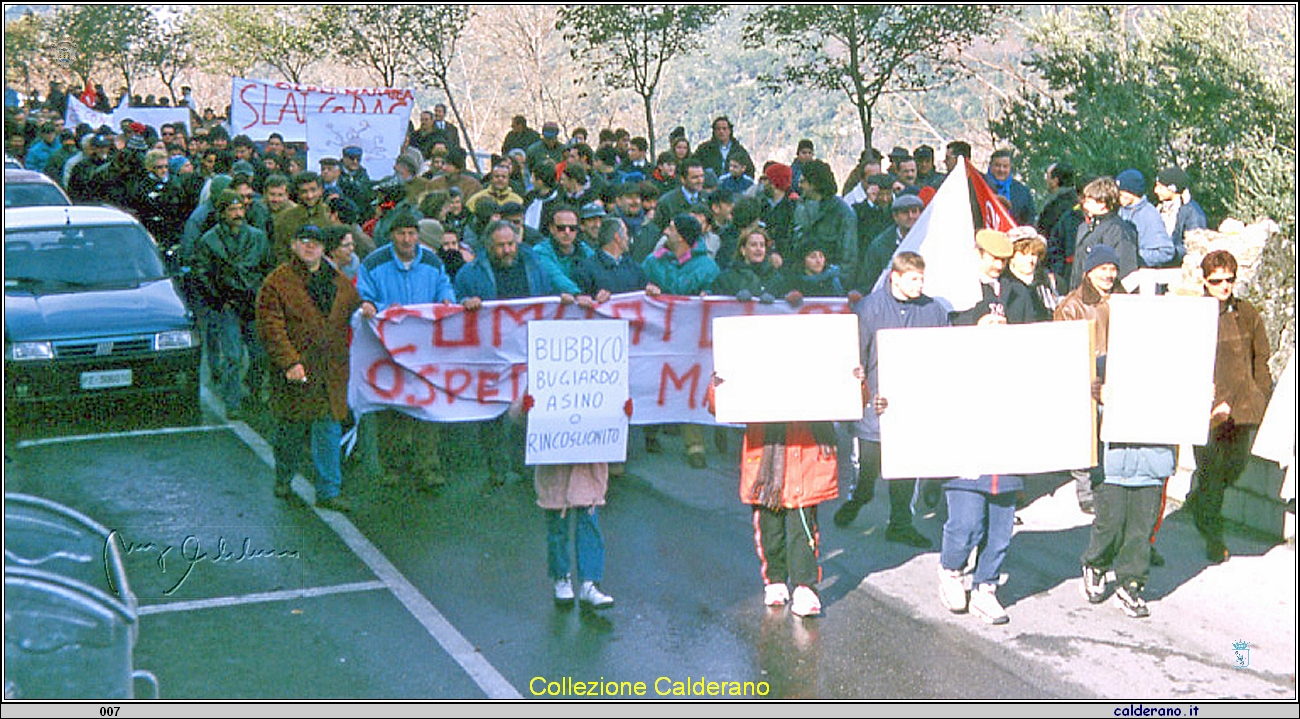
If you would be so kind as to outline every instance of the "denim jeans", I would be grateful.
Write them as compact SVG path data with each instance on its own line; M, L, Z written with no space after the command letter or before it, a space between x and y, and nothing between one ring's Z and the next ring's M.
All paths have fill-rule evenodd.
M228 411L236 409L249 393L245 383L249 370L261 366L262 353L253 323L242 320L237 312L228 307L220 310L210 310L206 313L207 325L204 338L208 343L208 362L217 393Z
M996 583L1012 537L1016 507L1016 493L994 495L948 486L946 490L948 518L944 526L940 558L944 570L959 570L964 567L973 549L980 547L973 577L974 585Z
M574 582L586 581L599 582L603 579L604 559L604 548L603 537L599 527L597 506L571 508L562 512L558 510L545 510L547 528L548 572L551 579L559 579L570 575L570 546L569 542L570 526L575 525L573 529L577 572Z
M303 455L304 445L309 442L311 458L315 468L315 488L317 501L333 498L341 494L341 423L331 418L308 421L281 423L277 429L273 445L276 482L288 482L298 467Z

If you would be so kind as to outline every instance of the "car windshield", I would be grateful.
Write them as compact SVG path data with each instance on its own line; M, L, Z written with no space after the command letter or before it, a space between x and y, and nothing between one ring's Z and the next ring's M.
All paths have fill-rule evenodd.
M57 290L60 286L83 287L132 285L165 277L166 273L154 244L142 228L132 225L117 225L41 228L6 231L5 237L4 273L6 288L25 285Z
M65 206L70 204L67 197L54 185L42 183L6 183L4 191L4 207L55 206Z

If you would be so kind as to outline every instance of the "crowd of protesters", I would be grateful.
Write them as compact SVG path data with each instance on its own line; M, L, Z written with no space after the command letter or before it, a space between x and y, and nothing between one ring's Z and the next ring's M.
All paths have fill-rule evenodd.
M1185 231L1207 224L1181 168L1166 167L1151 186L1136 169L1086 179L1061 160L1044 173L1051 195L1039 210L1029 189L1015 177L1013 152L993 152L984 179L1020 227L1008 233L984 231L977 236L983 298L973 309L950 315L924 294L924 258L897 250L944 179L933 147L866 149L842 185L806 139L789 163L774 160L758 165L726 115L713 120L708 137L694 146L681 126L670 132L668 150L651 157L647 140L620 129L562 131L553 121L535 130L519 115L481 175L470 168L461 134L440 104L416 116L390 175L371 179L355 145L309 169L302 145L236 134L212 111L157 128L127 119L117 127L62 126L67 96L55 84L39 107L5 107L7 158L58 181L75 202L113 205L135 214L167 252L202 325L214 387L229 419L271 407L287 429L277 447L277 464L293 462L289 444L311 438L314 460L339 435L338 352L309 361L294 349L295 314L319 318L317 331L337 339L352 308L371 318L391 304L457 303L472 311L489 300L548 295L591 306L618 292L727 295L742 301L799 303L803 297L846 297L861 319L865 414L857 426L750 427L742 446L745 457L796 446L819 452L817 503L844 496L833 521L847 527L872 497L879 474L879 421L888 404L875 387L874 332L887 327L974 325L1092 319L1104 360L1107 299L1138 268L1180 265ZM1206 293L1222 303L1212 442L1200 449L1193 507L1211 562L1227 559L1220 517L1223 489L1241 472L1243 452L1271 391L1267 342L1254 309L1232 295L1236 260L1217 254L1205 260ZM1116 601L1132 617L1149 613L1141 595L1150 564L1161 561L1152 544L1165 484L1175 467L1168 447L1111 446L1097 467L1076 471L1080 508L1097 516L1083 564L1085 595L1093 602L1106 595L1105 572L1117 572ZM995 593L1023 478L982 474L945 483L948 517L941 539L939 593L944 606L997 624L1009 620ZM436 492L449 481L438 426L386 411L359 423L358 455L366 477ZM783 511L794 508L810 541L816 530L815 505L782 503L779 488L802 482L797 463L767 462L744 474L742 501L755 505L755 526L784 537ZM481 424L491 487L517 481L524 470L517 426L507 417ZM933 545L910 522L913 491L937 503L938 484L891 480L888 540L923 549ZM798 614L816 615L816 542L788 561ZM768 559L778 545L761 540L766 604L786 604L786 563L769 575ZM677 427L689 467L708 466L703 427ZM321 507L347 511L334 464L316 462L328 476ZM567 560L550 558L557 600L573 600ZM943 163L949 174L971 157L971 145L958 139L945 145ZM856 487L836 486L826 468L859 458ZM601 542L594 520L611 466L586 501L591 518L584 542ZM666 428L645 428L645 452L660 453ZM601 608L613 603L599 589L582 584L579 596ZM296 404L290 399L333 371L331 382ZM714 447L734 463L725 432L717 431ZM276 496L288 496L287 471L277 469ZM590 548L579 562L603 565ZM561 501L545 505L551 513L567 510Z

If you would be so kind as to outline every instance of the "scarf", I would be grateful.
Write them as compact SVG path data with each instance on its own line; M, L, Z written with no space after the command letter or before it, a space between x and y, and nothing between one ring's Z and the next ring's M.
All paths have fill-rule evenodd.
M987 182L995 192L1009 200L1011 199L1010 193L1013 179L1010 175L1005 181L997 181L990 173L986 177Z
M757 504L773 510L781 508L785 475L786 444L788 423L766 423L761 425L763 433L763 448L757 478L749 500L751 504ZM833 454L836 444L833 427L830 423L816 422L811 424L812 433L823 457Z

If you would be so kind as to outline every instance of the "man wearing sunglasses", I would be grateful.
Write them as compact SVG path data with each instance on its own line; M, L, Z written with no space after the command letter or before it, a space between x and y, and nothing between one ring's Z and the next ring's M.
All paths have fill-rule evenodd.
M554 291L574 295L579 294L579 288L573 277L575 269L584 260L594 256L594 250L579 238L580 227L578 213L574 208L567 206L560 206L552 213L547 232L547 238L534 248L537 258L545 272Z

